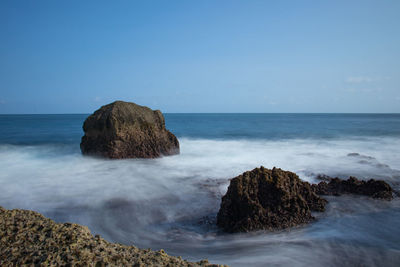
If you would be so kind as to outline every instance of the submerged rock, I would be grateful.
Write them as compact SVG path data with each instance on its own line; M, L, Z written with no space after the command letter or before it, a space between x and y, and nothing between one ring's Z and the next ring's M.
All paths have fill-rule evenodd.
M310 222L315 218L311 215L311 211L324 211L327 201L315 194L309 183L300 180L295 173L274 168L272 170L261 167L251 171L247 171L231 180L227 193L223 196L220 209L217 216L217 225L227 232L245 232L264 229L269 230L282 229Z
M157 251L153 251L149 249L140 249L134 246L127 246L108 242L99 236L93 236L87 227L69 223L57 223L36 212L25 210L7 210L0 207L0 258L1 266L194 266L217 266L219 265L209 264L207 260L203 260L197 263L189 262L180 258L167 255L163 250Z
M380 199L391 200L393 197L393 190L389 184L382 180L377 180L371 179L367 181L359 180L355 177L351 177L347 180L342 180L338 178L330 178L329 182L323 181L318 184L311 185L316 194L323 195L330 195L353 194L364 195Z
M165 128L165 121L162 113L158 110L154 111L147 107L142 106L129 102L117 101L110 104L103 106L87 118L84 123L83 128L85 134L82 138L80 147L83 154L94 155L117 159L122 158L154 158L167 155L179 154L179 143L176 137Z

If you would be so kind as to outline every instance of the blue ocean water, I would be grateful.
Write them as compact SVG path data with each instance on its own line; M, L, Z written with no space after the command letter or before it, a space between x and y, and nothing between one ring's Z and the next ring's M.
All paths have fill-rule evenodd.
M171 113L165 115L167 127L178 137L213 139L265 139L269 140L306 138L325 139L363 137L400 137L400 114L284 114L240 113L236 114L230 113L203 113ZM79 142L83 133L82 128L83 122L89 114L62 114L56 115L48 114L46 115L0 115L0 143L7 144L18 144L22 145L54 143L75 144Z
M389 202L354 196L330 197L326 212L315 214L317 221L305 226L279 232L263 232L229 235L221 233L214 225L221 198L226 191L230 178L261 165L270 168L275 166L295 172L304 180L315 182L318 173L345 178L351 175L364 179L373 178L384 179L396 189L400 190L400 114L165 114L167 128L177 136L180 142L181 151L179 155L154 159L109 160L82 156L79 148L83 122L89 114L67 114L63 115L0 115L0 206L35 210L59 222L71 222L87 225L94 234L99 234L110 241L136 245L140 247L165 250L172 255L179 255L191 260L208 258L211 262L241 266L400 266L400 201L398 197Z

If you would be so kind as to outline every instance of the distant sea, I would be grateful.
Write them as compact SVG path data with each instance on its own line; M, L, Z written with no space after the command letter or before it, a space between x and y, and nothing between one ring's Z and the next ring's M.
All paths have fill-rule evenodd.
M396 190L400 190L400 114L228 114L165 114L167 128L177 136L180 142L181 154L157 159L141 159L109 160L82 156L79 148L83 122L89 114L41 115L0 115L0 207L35 210L59 222L71 222L87 225L94 234L99 234L110 241L136 245L143 248L164 249L167 253L191 260L207 258L209 262L241 266L400 266L400 199L389 202L357 196L328 197L329 202L326 213L314 213L318 220L308 225L279 232L260 232L230 235L221 233L215 226L215 216L218 211L221 197L226 191L230 179L246 171L262 165L268 168L277 167L295 172L304 180L315 182L318 174L341 177L356 176L362 179L375 178L389 182Z

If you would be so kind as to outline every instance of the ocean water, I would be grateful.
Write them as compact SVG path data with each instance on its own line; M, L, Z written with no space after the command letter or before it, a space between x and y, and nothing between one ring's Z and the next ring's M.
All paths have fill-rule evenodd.
M181 154L157 159L141 159L109 160L82 156L79 147L83 122L87 114L72 115L0 115L0 206L7 208L33 209L59 222L71 222L87 225L94 234L99 234L110 241L136 245L142 248L163 249L168 253L192 260L207 258L210 262L241 266L400 266L400 201L398 197L390 202L355 196L330 197L326 212L314 214L318 220L308 225L277 232L262 231L243 234L224 234L215 227L215 217L219 208L221 197L227 190L229 179L261 165L270 168L274 166L295 172L304 180L315 182L318 173L345 178L351 175L364 179L373 178L384 179L396 189L400 190L400 114L165 114L167 127L180 138Z

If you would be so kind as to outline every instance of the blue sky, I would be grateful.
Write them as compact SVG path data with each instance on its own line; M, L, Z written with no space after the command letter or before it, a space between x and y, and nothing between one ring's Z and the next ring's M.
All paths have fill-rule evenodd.
M171 1L16 1L1 0L0 5L0 113L88 113L107 103L117 100L131 101L167 112L400 112L400 1L377 0L347 1Z

